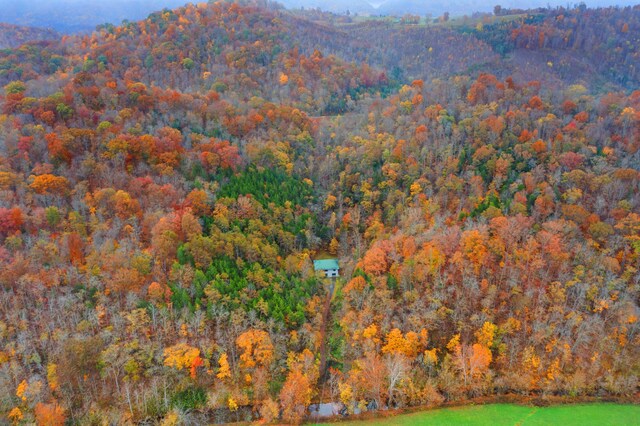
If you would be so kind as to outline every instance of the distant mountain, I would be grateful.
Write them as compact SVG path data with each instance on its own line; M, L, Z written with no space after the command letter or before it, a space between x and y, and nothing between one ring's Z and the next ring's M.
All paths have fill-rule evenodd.
M417 15L434 14L438 14L447 11L451 11L452 8L456 7L456 3L460 3L460 1L454 1L450 2L446 1L432 1L426 2L418 0L387 0L379 8L379 12L383 14L396 15L400 15L408 13ZM476 10L479 5L475 4L473 6L467 5L467 11L471 12L471 9Z
M132 21L140 20L159 9L179 7L189 2L185 0L43 0L39 1L21 0L0 0L0 22L32 27L51 28L62 33L91 32L98 24L109 23L117 25L125 20ZM468 0L289 0L277 0L287 8L315 8L339 14L382 15L393 15L400 16L408 13L421 16L430 15L436 17L448 12L453 16L470 15L475 12L491 12L495 4L499 4L505 8L530 8L552 6L566 6L565 0L535 0L517 1L513 0L485 2L477 2ZM624 5L633 5L633 0L586 0L587 5L593 7L617 4Z
M91 31L99 24L108 23L118 24L125 20L136 20L143 19L151 13L166 7L173 8L185 4L187 0L110 0L102 2L95 0L48 0L44 1L12 0L0 0L0 21L18 25L46 28L52 28L59 32L68 33Z
M10 24L0 23L0 48L11 48L19 46L26 42L32 41L49 40L58 38L59 34L52 30L14 25Z
M279 0L286 6L290 8L317 8L336 13L346 13L346 12L371 15L396 15L413 14L422 16L427 15L437 16L449 11L454 16L470 15L475 12L491 12L496 4L508 8L520 8L524 9L551 6L566 6L567 2L562 0L541 1L531 0L522 1L510 0L497 0L490 2L480 2L468 0L355 0L348 1L332 0L324 1L320 0ZM604 0L588 0L584 2L590 7L595 7L617 5L633 5L635 1L625 0L618 1Z
M288 8L318 8L327 11L340 14L348 12L362 14L373 14L377 12L377 8L384 2L370 2L363 0L355 0L347 2L339 0L280 0L279 2L283 4Z

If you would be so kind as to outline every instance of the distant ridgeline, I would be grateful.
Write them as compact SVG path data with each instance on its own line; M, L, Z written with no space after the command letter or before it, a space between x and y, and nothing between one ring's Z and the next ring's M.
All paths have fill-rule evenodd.
M18 25L43 28L52 28L58 32L68 34L80 32L84 33L93 31L97 25L107 23L118 24L125 20L132 21L142 19L151 13L165 7L177 7L185 4L184 0L112 0L106 1L84 0L50 0L42 1L20 0L0 0L0 22L4 22Z
M35 41L57 40L61 35L52 30L14 25L4 23L0 23L0 49L9 48L15 48L25 43Z

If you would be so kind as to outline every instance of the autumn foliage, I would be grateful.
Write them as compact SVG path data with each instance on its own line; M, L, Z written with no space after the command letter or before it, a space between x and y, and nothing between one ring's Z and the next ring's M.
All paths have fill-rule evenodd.
M141 21L99 26L92 34L71 35L0 51L0 389L6 389L0 410L3 421L31 424L162 422L166 424L254 420L295 423L306 421L312 401L339 402L346 413L464 401L469 398L511 394L527 396L637 396L639 362L640 160L640 104L638 54L639 8L539 9L502 20L499 16L420 25L412 19L359 19L312 10L291 12L265 1L213 1L158 12ZM312 260L331 256L339 259L340 277L331 281L314 272Z

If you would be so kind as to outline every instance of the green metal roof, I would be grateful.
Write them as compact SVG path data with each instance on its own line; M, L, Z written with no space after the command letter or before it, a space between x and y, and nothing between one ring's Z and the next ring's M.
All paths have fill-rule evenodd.
M339 269L339 265L337 259L326 259L322 260L316 260L312 263L314 263L314 268L316 271L319 270L324 270L322 271L331 270L335 270Z

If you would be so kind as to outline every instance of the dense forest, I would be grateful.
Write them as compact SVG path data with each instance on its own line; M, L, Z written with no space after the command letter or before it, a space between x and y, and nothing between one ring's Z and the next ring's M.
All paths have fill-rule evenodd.
M141 21L101 25L91 34L59 37L0 51L0 417L13 424L193 424L258 420L296 424L308 418L311 402L339 402L345 415L378 409L426 406L498 395L638 398L640 362L640 7L507 10L467 19L361 18L311 11L292 12L267 1L223 1L162 10ZM312 261L320 256L338 258L341 277L332 281L315 273Z

